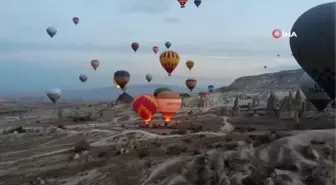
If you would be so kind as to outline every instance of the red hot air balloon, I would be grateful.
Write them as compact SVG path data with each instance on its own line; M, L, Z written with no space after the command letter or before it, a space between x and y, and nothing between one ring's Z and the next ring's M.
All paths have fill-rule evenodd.
M72 19L75 25L77 25L79 22L79 18L77 17L73 17L73 19Z
M142 120L144 120L147 125L149 121L150 121L157 110L158 108L158 103L155 97L151 95L141 95L137 97L136 97L133 102L133 108L136 113L140 116Z
M181 7L181 8L185 8L185 4L186 4L188 0L176 0L180 3Z
M135 53L139 48L139 44L137 42L133 42L131 45L131 47Z
M159 47L157 46L153 46L153 51L156 55L159 50Z

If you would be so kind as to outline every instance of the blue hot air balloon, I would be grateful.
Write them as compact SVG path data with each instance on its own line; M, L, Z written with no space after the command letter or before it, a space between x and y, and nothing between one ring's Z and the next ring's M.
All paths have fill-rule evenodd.
M52 39L57 32L57 29L53 27L48 27L46 30L47 33Z
M169 43L168 40L165 44L165 45L168 50L171 46L172 45L170 41Z
M194 3L198 8L201 3L201 0L195 0Z
M213 92L215 87L213 86L215 85L209 85L208 88L209 92Z

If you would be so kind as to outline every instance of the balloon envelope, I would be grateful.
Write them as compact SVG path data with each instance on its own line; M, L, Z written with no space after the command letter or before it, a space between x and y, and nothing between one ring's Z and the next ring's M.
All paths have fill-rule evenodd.
M47 33L52 39L57 32L57 29L53 27L48 27L46 30Z
M122 89L124 89L125 85L126 86L130 79L130 73L124 70L118 70L120 71L116 71L114 74L114 78L116 82L120 87Z
M213 92L215 87L213 86L215 85L208 85L208 88L209 92Z
M113 81L114 85L118 90L120 87L115 80L114 78Z
M152 49L155 54L159 51L159 47L157 46L153 46L153 48Z
M131 45L131 47L135 53L139 48L139 44L135 42L134 41Z
M186 83L186 85L190 91L190 92L195 88L197 84L197 80L193 79L187 79L185 83Z
M148 74L145 76L145 77L148 82L151 82L152 78L153 78L152 75Z
M74 24L77 25L79 22L79 18L77 17L73 17L73 19L72 19Z
M159 105L159 110L166 122L169 122L174 115L180 110L182 102L180 95L178 93L170 91L163 91L156 96L157 101Z
M300 80L300 87L302 91L305 95L307 100L309 101L320 111L324 110L327 106L332 100L331 99L325 91L306 73L304 73Z
M86 82L88 78L87 75L81 74L79 77L80 81L84 83L85 82Z
M335 41L335 31L336 2L330 2L313 7L302 14L296 21L293 26L291 31L296 33L297 37L290 37L290 45L292 53L299 65L321 86L330 97L331 99L335 98Z
M171 42L167 41L165 44L165 45L168 50L171 46L172 45Z
M58 100L59 100L62 93L63 92L59 89L52 89L46 92L47 97L55 104Z
M194 61L190 60L188 60L187 62L186 60L186 65L189 70L191 70L194 66Z
M173 91L169 88L165 87L159 87L161 88L157 88L154 92L153 94L155 98L159 93L160 93L164 91L168 91L171 92Z
M188 0L177 0L180 4L182 9L183 8L184 8L186 3L187 3Z
M198 8L201 3L201 0L195 0L194 3Z
M136 113L147 123L150 121L157 110L158 106L158 103L155 97L151 95L141 95L137 97L136 97L133 102L133 108Z
M180 60L179 54L177 52L169 50L170 51L166 51L162 53L161 52L160 58L160 62L163 68L167 71L169 77L171 74L175 69L178 65Z
M92 60L91 62L91 66L92 66L94 70L96 70L100 64L101 63L97 60Z

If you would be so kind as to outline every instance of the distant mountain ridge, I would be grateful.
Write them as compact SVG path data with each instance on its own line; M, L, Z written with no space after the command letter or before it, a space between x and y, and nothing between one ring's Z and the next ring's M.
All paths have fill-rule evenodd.
M299 88L299 83L300 79L304 72L302 69L298 69L294 70L290 70L282 71L274 73L267 73L259 75L239 77L234 82L227 86L221 87L216 90L218 92L239 91L243 91L256 92L264 91L267 89L278 90L295 89Z
M272 73L267 73L259 75L250 76L246 76L240 77L234 80L234 82L227 86L221 87L215 90L217 92L242 91L255 92L264 92L270 90L284 90L295 89L299 88L299 81L304 72L301 68L296 70L289 70ZM61 98L59 102L72 101L109 101L116 100L120 94L122 94L121 90L111 86L112 87L107 87L86 89L64 90ZM185 87L171 85L153 84L143 84L139 85L131 85L127 88L126 92L133 97L142 94L152 94L156 88L163 87L167 87L172 89L173 91L183 93L189 93L189 90ZM26 94L21 94L18 92L14 95L6 96L25 101L49 101L43 92L38 92L32 93L23 92ZM193 91L194 94L200 91L208 91L207 87L196 87Z

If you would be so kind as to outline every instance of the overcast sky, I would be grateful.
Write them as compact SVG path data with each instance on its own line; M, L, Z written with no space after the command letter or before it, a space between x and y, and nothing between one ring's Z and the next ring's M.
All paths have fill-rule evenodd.
M289 69L299 68L295 60L291 55L288 38L274 39L271 35L272 30L278 28L288 32L297 18L304 12L314 6L331 1L319 0L284 0L280 1L268 0L204 0L198 9L191 0L187 4L182 10L176 0L70 0L56 0L52 1L40 0L9 0L1 3L0 10L0 91L27 90L43 90L51 88L68 89L90 87L99 87L112 85L113 72L120 69L129 71L131 75L131 80L129 84L138 84L145 83L144 75L149 73L154 76L153 83L184 85L186 78L197 78L199 86L206 86L210 84L221 86L229 84L237 77ZM168 77L159 62L159 54L165 49L164 44L167 40L172 43L171 49L178 52L181 58L180 64L174 72L172 77ZM49 25L57 28L58 32L52 40L47 34L46 29ZM98 59L101 63L97 71L93 71L90 65L91 59ZM195 66L190 73L184 64L187 59L195 60ZM79 74L87 74L89 79L86 84L81 84L78 78ZM130 46L132 42L138 42L140 47L137 53L133 52ZM153 54L152 48L155 44L161 48L157 56ZM80 17L80 23L76 27L72 21L73 16ZM263 69L264 64L268 66L267 70Z

